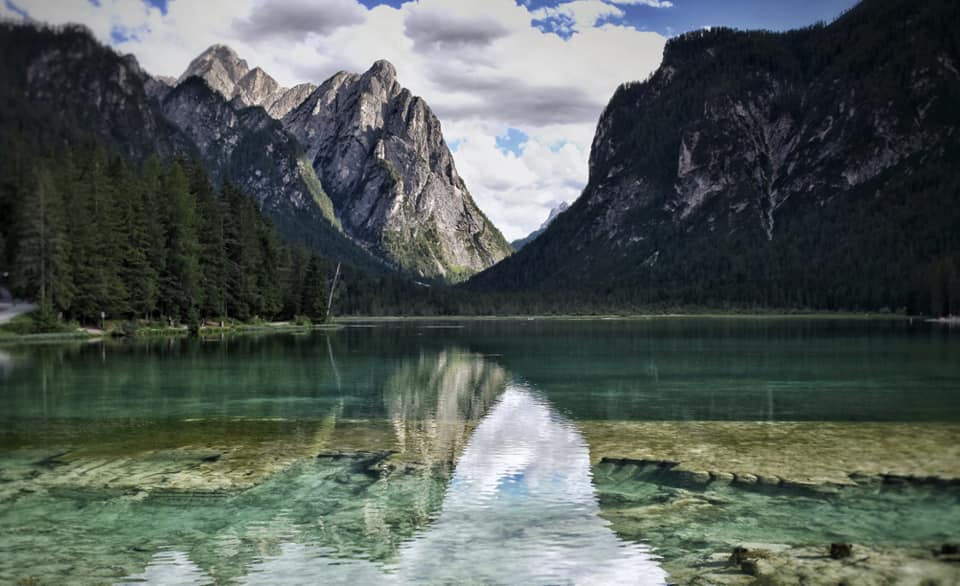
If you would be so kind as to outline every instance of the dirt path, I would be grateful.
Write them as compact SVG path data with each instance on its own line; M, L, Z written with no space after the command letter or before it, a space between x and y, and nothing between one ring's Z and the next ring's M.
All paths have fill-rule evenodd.
M19 315L33 311L38 308L35 304L24 302L20 302L15 305L8 303L0 303L0 324L4 324Z

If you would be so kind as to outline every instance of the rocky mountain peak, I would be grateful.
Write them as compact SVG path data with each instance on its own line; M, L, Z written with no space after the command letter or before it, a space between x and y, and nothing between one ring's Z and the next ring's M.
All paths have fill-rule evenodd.
M375 76L386 82L391 83L396 80L397 76L396 70L393 64L387 60L382 59L373 63L366 75L371 76Z
M545 230L554 220L561 213L565 211L570 207L565 201L559 204L551 209L549 213L547 218L541 226L540 229Z
M234 95L240 97L243 103L247 105L262 105L266 107L276 99L278 93L281 89L279 83L259 67L255 67L240 79L236 84L233 91Z
M182 128L194 130L194 140L205 152L209 145L220 145L230 128L254 124L266 127L266 122L241 111L251 106L260 106L294 136L306 155L301 163L329 198L331 219L354 242L401 271L424 277L458 281L497 262L512 251L502 236L477 207L456 170L452 156L443 139L439 121L423 100L401 86L394 65L385 60L375 61L363 75L340 71L318 87L304 83L287 90L258 66L252 69L229 47L215 44L191 62L180 83L194 75L229 102L231 111L208 109L209 120L200 125L185 91L165 101L165 112ZM165 96L164 89L158 82L150 95Z
M216 44L211 46L192 61L179 79L178 83L183 81L192 76L200 77L213 89L228 98L232 97L236 85L249 71L249 67L246 61L240 58L234 50L225 45Z
M476 206L454 166L453 157L444 143L439 121L423 100L402 87L396 78L396 70L388 61L376 61L362 76L341 71L324 82L312 95L283 118L284 127L301 141L348 235L405 271L424 277L458 280L495 263L511 252L508 244Z
M560 214L568 209L569 205L564 201L551 209L547 217L540 227L523 238L512 241L511 245L513 249L518 251L545 232L549 226Z
M317 86L311 83L301 83L287 90L280 88L277 91L276 97L267 109L267 111L274 119L282 119L289 111L298 106L312 94L316 90Z

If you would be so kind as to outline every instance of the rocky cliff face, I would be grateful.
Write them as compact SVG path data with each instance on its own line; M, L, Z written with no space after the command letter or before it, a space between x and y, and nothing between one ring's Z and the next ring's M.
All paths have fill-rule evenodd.
M494 264L511 252L508 245L473 202L443 140L439 122L423 101L399 85L393 65L383 60L376 63L363 75L341 72L317 87L307 83L284 89L259 67L252 69L228 47L215 45L196 58L180 79L180 87L193 78L200 78L213 90L230 101L231 110L239 111L248 106L261 106L268 116L282 120L283 127L302 145L308 165L332 200L330 217L359 245L402 271L422 277L457 281ZM206 153L211 144L226 146L237 140L222 120L199 121L205 111L192 112L189 102L179 98L176 108L163 106L169 117L190 133ZM303 195L293 190L288 194L295 200Z
M143 82L147 76L132 56L121 57L95 41L84 27L68 25L54 32L2 23L0 27L0 51L3 66L2 83L5 100L3 121L4 129L29 132L36 139L54 146L72 138L76 126L98 136L106 144L131 157L141 158L148 152L170 157L177 152L192 152L190 143L178 130L155 111ZM4 126L15 120L16 128Z
M492 265L510 253L508 244L474 203L462 179L458 176L451 153L444 142L439 122L424 101L400 86L392 64L380 60L362 75L341 72L326 81L302 103L283 118L283 124L306 148L307 156L330 197L345 230L365 246L406 270L422 276L456 280Z
M958 164L960 117L952 105L960 94L957 32L940 25L958 19L957 5L941 0L918 4L901 0L866 0L831 25L781 34L716 30L686 34L668 43L661 68L647 82L626 84L617 91L599 121L591 153L589 183L579 200L523 252L475 280L478 287L599 287L631 302L734 303L792 306L893 308L909 305L918 294L904 283L933 269L930 263L954 264L959 246L955 173L944 171Z
M231 181L257 200L259 205L276 223L281 234L291 241L302 242L331 256L366 268L380 266L379 262L354 244L343 234L330 202L297 140L263 109L239 106L236 99L228 102L198 77L190 77L181 82L164 97L161 105L164 116L186 134L197 148L207 169L215 179Z
M0 125L5 128L9 121L35 126L47 145L95 137L136 160L157 154L168 159L180 154L201 160L215 179L232 181L256 199L277 224L281 235L290 241L306 243L330 257L380 272L394 270L415 276L455 281L491 265L510 252L502 237L477 208L457 173L436 119L424 102L399 86L392 66L381 61L364 75L339 74L319 88L308 83L285 89L260 68L252 68L227 46L215 45L196 58L177 81L154 77L143 71L132 56L122 57L100 44L82 27L50 29L0 24L4 90L11 100Z
M225 98L233 101L238 108L253 106L260 106L275 118L281 118L291 109L300 103L315 89L315 85L307 83L290 88L283 87L260 67L249 68L247 62L239 57L230 47L223 45L213 45L192 61L176 83L182 83L191 77L197 77L206 82L208 86Z

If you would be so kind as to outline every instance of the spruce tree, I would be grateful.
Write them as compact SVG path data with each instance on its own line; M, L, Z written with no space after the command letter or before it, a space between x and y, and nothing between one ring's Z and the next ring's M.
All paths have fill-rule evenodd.
M198 210L200 214L200 286L203 293L200 308L201 314L208 317L221 316L227 314L228 264L228 255L226 247L226 215L222 200L213 190L201 166L195 164L191 169L191 189L196 194Z
M156 307L158 292L158 275L149 258L151 251L151 242L148 225L149 220L145 208L144 194L135 176L131 174L121 159L114 163L112 171L114 206L117 233L116 250L119 261L119 275L128 297L123 313L146 318Z
M326 317L326 294L321 262L318 255L312 253L304 275L301 306L303 313L315 321L323 321Z
M164 189L164 171L158 157L150 157L145 162L139 178L139 186L143 201L143 206L145 217L147 248L146 255L156 279L156 297L149 311L151 314L159 308L160 300L160 282L161 275L165 274L167 256L166 252L167 246L166 234L167 230L167 210Z
M286 317L292 318L302 314L302 303L305 274L309 260L309 254L306 248L301 244L293 247L285 247L285 260L283 264L282 282L283 286L283 312Z
M257 270L257 287L260 294L260 301L259 314L266 318L271 318L280 312L282 308L282 292L280 281L281 246L277 239L273 224L267 218L257 210L257 228L260 252Z
M199 263L200 245L198 235L198 219L195 199L189 188L188 180L180 162L174 162L164 177L164 193L168 208L166 232L167 251L165 267L161 277L161 296L160 307L165 308L167 314L176 318L192 321L197 317L200 272Z
M17 248L13 268L13 281L16 291L25 297L38 299L43 305L52 305L61 310L69 308L72 300L73 287L69 267L69 252L64 221L63 203L49 170L40 166L33 173L30 188L24 191L17 221Z
M119 276L117 254L114 243L116 238L116 221L113 214L111 187L106 171L106 157L101 149L76 152L74 156L68 158L64 180L69 191L70 235L72 250L71 260L76 290L71 312L83 321L96 324L102 311L113 315L115 308L122 312L126 305L126 294Z

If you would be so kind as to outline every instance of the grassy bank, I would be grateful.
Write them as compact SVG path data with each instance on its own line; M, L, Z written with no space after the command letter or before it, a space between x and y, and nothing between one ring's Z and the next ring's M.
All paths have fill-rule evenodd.
M211 336L237 335L257 333L302 332L318 329L328 329L340 327L333 323L314 323L303 319L291 322L244 322L237 320L211 320L204 325L170 325L164 322L142 320L130 321L109 320L105 322L103 329L86 327L76 323L59 323L56 327L45 330L38 326L32 314L22 314L0 326L0 343L40 342L49 341L104 338L102 337L137 339L166 337Z

